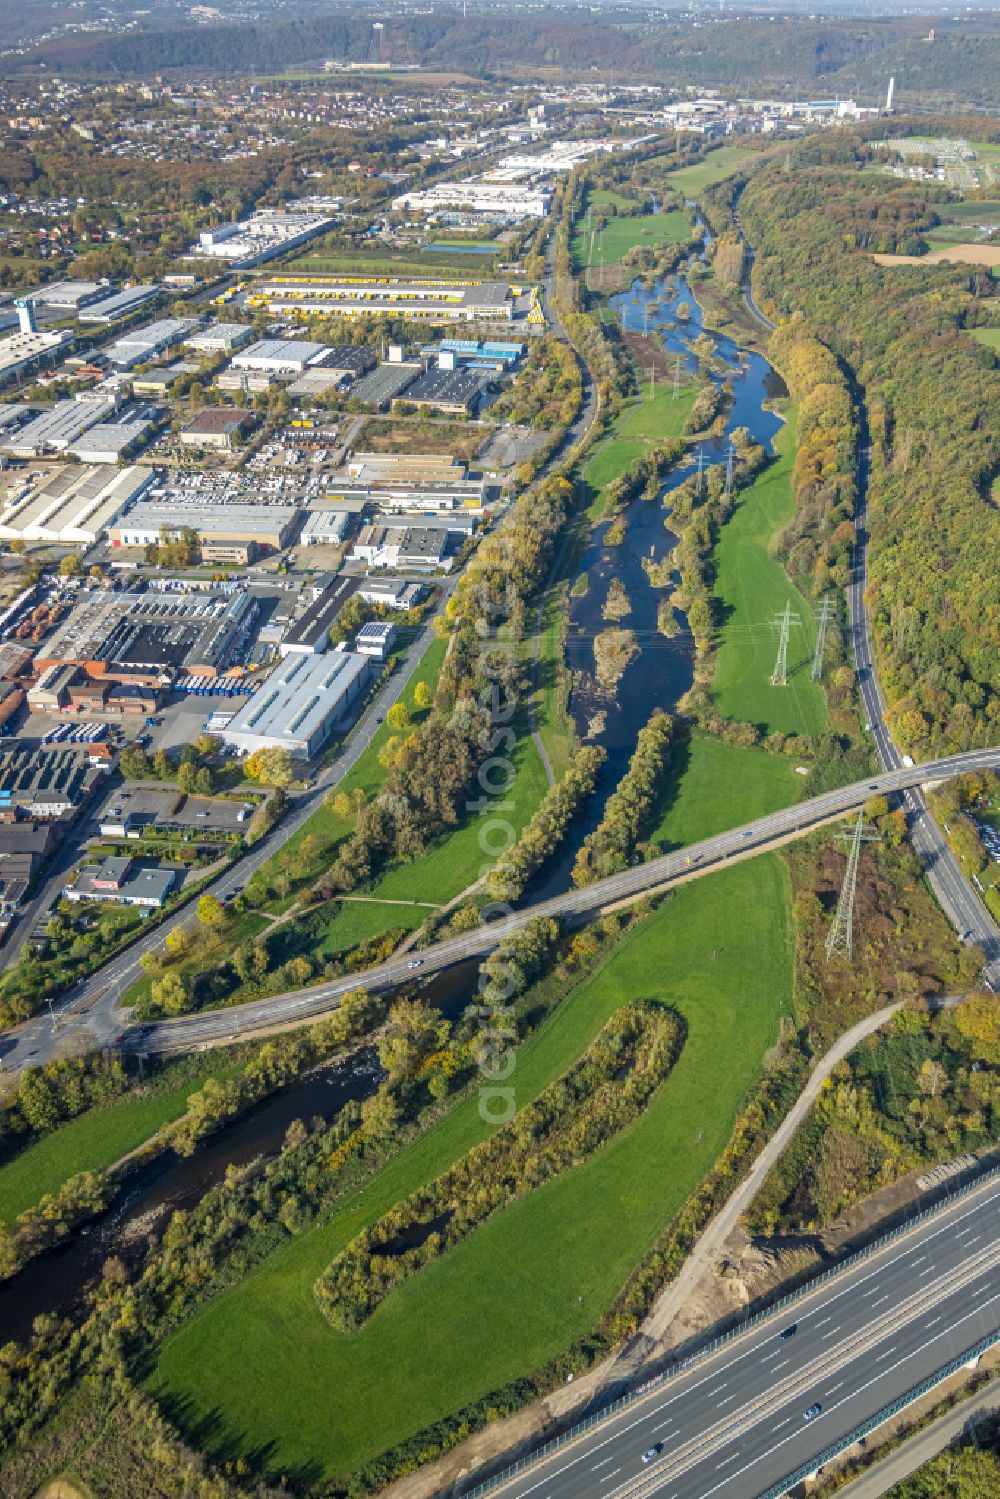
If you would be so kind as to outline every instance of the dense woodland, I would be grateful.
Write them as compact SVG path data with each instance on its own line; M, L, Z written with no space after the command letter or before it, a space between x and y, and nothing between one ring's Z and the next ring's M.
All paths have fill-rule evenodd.
M926 222L926 203L916 188L856 170L857 145L849 136L801 141L791 157L792 171L766 167L753 176L742 198L743 219L759 252L755 272L758 293L777 315L801 309L808 332L840 358L857 379L873 446L870 498L869 604L879 668L894 733L905 748L920 755L943 754L996 742L1000 728L1000 601L995 583L1000 552L1000 514L989 496L1000 458L1000 407L996 401L997 357L967 334L995 297L996 282L978 267L878 267L867 252L880 244L903 245ZM790 561L815 574L818 563L843 570L835 553L836 526L824 542L822 526L805 544L794 523L787 540ZM822 502L832 521L847 507L847 485Z
M512 65L575 70L606 69L611 58L620 76L679 85L745 88L752 78L763 92L800 93L808 83L812 97L855 92L882 95L888 73L905 77L911 94L957 96L971 102L995 100L995 19L986 15L936 22L934 45L926 43L926 18L858 19L781 18L762 25L759 20L728 14L707 28L682 20L651 19L644 11L622 14L533 12L519 6L515 12L386 16L384 48L393 59L476 74L508 73ZM369 35L370 16L340 12L316 17L137 30L125 34L64 36L42 45L29 59L10 58L7 69L19 73L41 62L58 71L131 76L175 68L246 72L322 58L364 59Z

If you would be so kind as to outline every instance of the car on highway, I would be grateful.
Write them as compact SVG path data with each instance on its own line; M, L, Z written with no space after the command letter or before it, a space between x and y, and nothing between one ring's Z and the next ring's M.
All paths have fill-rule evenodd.
M663 1443L658 1443L643 1453L641 1461L645 1465L647 1465L658 1457L663 1450Z
M753 831L749 829L741 833L741 837L744 839L750 839L753 835Z
M417 969L423 966L423 960L418 959L410 961L407 965L407 969Z
M813 1420L821 1413L822 1407L819 1403L813 1403L804 1413L804 1420L808 1422Z
M792 1323L781 1331L780 1336L781 1339L787 1339L795 1335L797 1331L797 1323Z

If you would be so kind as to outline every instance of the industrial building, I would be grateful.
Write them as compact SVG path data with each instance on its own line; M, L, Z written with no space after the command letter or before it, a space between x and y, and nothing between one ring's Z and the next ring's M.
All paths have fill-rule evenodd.
M89 796L102 772L89 765L85 755L69 749L35 750L14 748L0 752L0 821L13 821L20 817L52 822L73 813Z
M442 569L448 572L453 564L453 557L449 556L450 537L447 529L427 527L413 528L406 526L396 527L376 524L367 526L362 529L349 554L349 560L366 563L370 567L422 571Z
M340 546L348 535L352 520L351 513L343 510L317 510L309 511L299 536L299 544L303 546L320 545Z
M0 340L0 383L39 367L73 342L73 334L67 330L48 330L40 331L30 328L20 330Z
M182 317L163 319L129 332L110 346L106 352L110 362L120 369L132 369L138 364L148 362L183 340L190 331L199 325L196 319Z
M223 594L192 593L160 595L103 591L80 599L68 619L40 649L36 663L40 671L53 664L78 664L89 677L154 687L168 685L178 674L191 673L211 677L221 674L232 660L243 662L245 644L260 607L256 598L246 591Z
M381 411L389 408L393 400L402 394L406 389L424 370L424 364L417 362L394 361L382 364L355 383L351 392L352 399Z
M463 369L433 368L427 370L414 381L392 403L394 409L406 405L430 408L451 414L466 416L475 410L490 378L479 372Z
M455 321L511 320L513 313L510 289L505 282L493 281L473 283L456 280L425 280L408 282L392 278L343 278L338 280L316 277L284 276L262 284L248 299L249 305L266 308L273 313L296 314L320 313L347 317L385 314L436 323Z
M64 898L74 902L87 901L111 901L126 905L159 909L163 906L178 877L179 871L169 867L138 865L129 857L108 857L99 865L82 867L74 881L63 889Z
M201 354L230 354L240 348L254 337L254 330L246 324L216 322L184 339L185 346Z
M201 410L180 433L180 440L183 445L202 448L207 447L228 451L232 449L235 439L246 432L254 419L253 412L244 408L220 407Z
M107 395L97 392L85 392L73 399L60 400L37 414L32 419L4 438L0 445L4 451L15 457L28 459L66 451L91 427L106 420L116 412L118 404L116 394Z
M158 295L159 288L152 285L138 285L115 292L109 290L109 294L81 308L77 319L82 323L107 325L125 318Z
M423 585L409 582L401 579L383 579L370 577L363 580L358 586L357 595L366 601L383 606L398 612L404 612L418 605L428 592Z
M0 538L6 540L43 541L66 545L91 545L107 533L129 506L140 498L153 483L154 475L150 470L133 467L122 469L104 464L82 470L78 467L60 467L41 477L29 475L17 489L11 501L0 513Z
M106 282L79 280L65 280L43 287L33 294L33 301L55 309L62 315L70 315L106 296L111 289L110 284Z
M396 626L390 622L378 622L372 621L363 625L355 640L355 651L360 654L383 660L387 658L396 635Z
M349 579L342 578L327 585L309 605L303 614L291 626L280 642L279 650L283 657L294 653L314 655L326 651L330 642L330 631L349 593Z
M322 213L278 210L260 210L241 222L223 224L200 233L198 244L191 247L191 253L247 267L259 264L303 243L330 227L335 221L330 215Z
M330 350L329 346L320 343L302 340L261 339L235 355L231 363L232 370L243 372L256 371L275 375L282 374L302 374L307 367L326 364L326 357Z
M430 214L455 210L468 212L485 217L500 217L511 222L519 222L528 218L544 218L548 213L552 195L551 188L544 184L524 185L472 178L461 181L445 181L421 190L406 192L392 200L393 210Z
M67 452L84 463L105 465L118 463L124 457L140 447L154 424L150 415L136 418L93 424L66 448Z
M30 822L0 822L0 915L7 917L15 913L24 900L30 882L59 840L52 825Z
M194 532L200 545L214 546L225 543L253 543L260 547L280 549L286 545L300 514L298 507L285 505L212 503L165 504L154 502L138 503L111 531L112 546L144 546L157 543L163 531L175 537L188 528Z
M290 653L269 679L220 732L223 742L248 755L260 748L283 748L302 758L317 755L363 691L372 673L370 661L364 656L344 651L333 651L320 654Z

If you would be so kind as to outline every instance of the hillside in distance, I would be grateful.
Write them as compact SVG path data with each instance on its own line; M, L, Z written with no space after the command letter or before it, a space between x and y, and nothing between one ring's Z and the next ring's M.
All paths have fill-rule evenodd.
M837 93L879 98L891 73L909 100L955 99L989 108L1000 100L1000 17L974 14L959 21L906 17L879 20L713 17L700 21L651 19L644 11L603 15L499 8L486 14L390 17L385 21L384 54L394 60L477 75L604 70L613 56L617 75L673 84L813 96ZM170 25L113 35L74 34L51 39L21 57L2 59L7 71L30 71L41 66L78 74L129 77L177 68L233 73L334 60L362 60L366 54L371 17L357 12L200 26Z

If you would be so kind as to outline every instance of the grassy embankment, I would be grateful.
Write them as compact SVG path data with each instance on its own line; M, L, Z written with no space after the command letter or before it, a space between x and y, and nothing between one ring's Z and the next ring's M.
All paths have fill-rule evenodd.
M714 592L723 614L713 687L716 708L725 718L757 724L767 733L820 734L827 727L824 689L810 677L816 630L811 606L792 584L782 566L769 553L771 538L787 524L795 510L790 478L795 455L796 410L789 405L785 425L774 440L776 459L740 497L734 515L723 530L715 551L717 578ZM771 623L789 603L799 622L792 625L788 649L788 683L783 687L769 684L777 650L778 632Z
M327 1477L341 1476L440 1417L554 1356L594 1325L642 1254L664 1229L722 1150L790 1001L791 965L785 869L778 858L768 856L685 887L629 936L522 1047L514 1077L522 1106L573 1063L614 1009L636 998L658 998L677 1007L689 1028L679 1063L641 1120L584 1164L506 1210L392 1295L360 1333L343 1337L325 1323L311 1294L315 1277L351 1236L420 1183L433 1179L486 1131L473 1100L461 1104L340 1207L328 1222L297 1237L238 1286L213 1301L164 1345L153 1379L153 1390L183 1402L192 1422L212 1414L217 1449L229 1456L269 1445L272 1471L306 1467ZM723 908L745 912L737 928L720 931L717 913Z
M127 1096L106 1107L93 1109L64 1123L0 1167L0 1221L9 1223L47 1194L55 1193L70 1177L82 1171L105 1169L185 1113L188 1099L210 1077L222 1079L237 1075L243 1064L229 1060L227 1052L221 1051L184 1061L184 1080L172 1088L166 1087L137 1096Z

